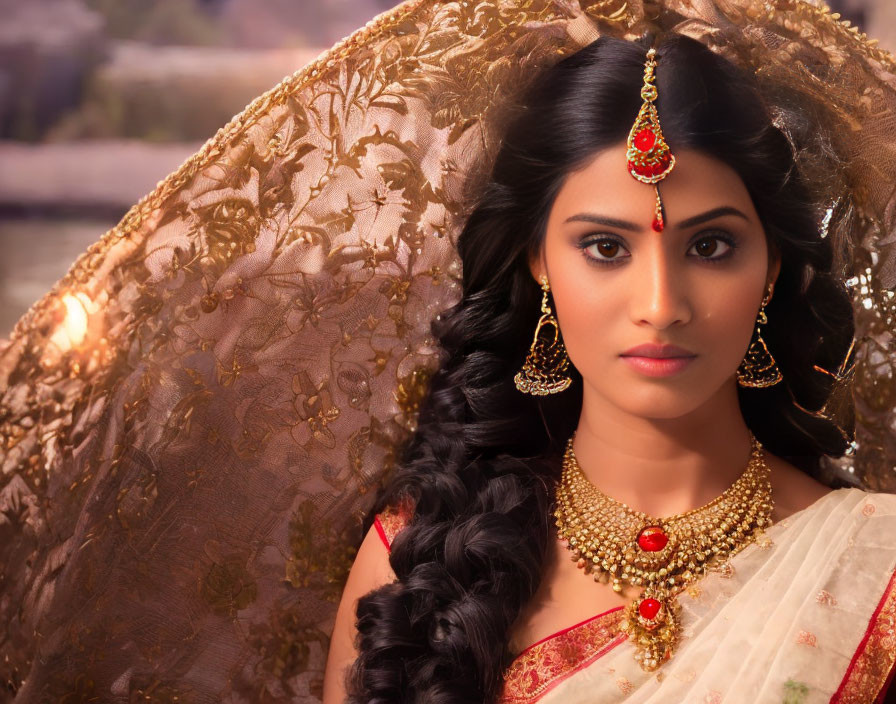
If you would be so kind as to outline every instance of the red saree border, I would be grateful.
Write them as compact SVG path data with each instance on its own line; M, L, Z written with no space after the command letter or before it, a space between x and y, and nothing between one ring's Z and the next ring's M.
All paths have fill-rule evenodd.
M380 518L379 513L375 518L374 525L387 551L387 552L391 553L391 541Z
M623 607L616 607L553 634L529 646L518 655L505 672L503 689L498 704L532 704L570 676L587 667L627 639L627 635L619 633L618 626L623 614Z
M374 526L378 533L388 552L391 553L391 545L397 535L409 522L413 514L413 505L409 500L405 500L397 507L387 507L380 513L376 514L374 521Z
M517 656L517 658L522 656L534 648L556 637L562 636L597 619L624 608L624 606L617 606L590 617L580 622L556 632L539 640L522 650Z
M893 678L896 661L896 571L894 571L881 599L872 615L865 633L851 661L838 690L830 700L831 704L865 704L881 702Z

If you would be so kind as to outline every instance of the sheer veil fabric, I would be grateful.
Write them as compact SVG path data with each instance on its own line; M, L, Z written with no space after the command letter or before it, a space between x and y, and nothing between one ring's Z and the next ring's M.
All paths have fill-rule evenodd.
M843 279L854 295L857 329L855 352L836 369L837 389L826 407L807 410L832 416L855 443L852 454L829 460L829 473L855 477L867 489L896 491L896 341L892 335L896 271L896 61L825 10L796 0L499 0L452 2L409 0L380 16L251 103L76 261L68 272L19 322L0 350L0 674L11 701L317 702L336 605L374 495L414 428L417 409L440 358L430 334L430 320L459 299L461 278L454 242L500 142L501 127L534 75L603 34L634 38L646 32L683 31L756 73L817 199L819 225L834 242Z

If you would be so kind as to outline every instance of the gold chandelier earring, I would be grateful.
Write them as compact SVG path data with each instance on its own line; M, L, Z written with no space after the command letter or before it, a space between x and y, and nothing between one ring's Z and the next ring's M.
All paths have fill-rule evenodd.
M763 300L757 321L756 330L756 339L752 341L742 362L736 373L737 379L740 386L754 388L764 388L772 386L782 381L783 377L761 334L760 326L768 322L765 307L771 299L773 288L770 287L767 295Z
M561 339L558 322L548 303L549 285L546 275L540 277L543 294L541 306L541 316L538 322L530 349L522 369L515 375L514 380L517 389L524 393L539 396L562 392L570 386L572 380L567 374L569 359ZM542 331L545 326L553 326L553 334L542 335Z

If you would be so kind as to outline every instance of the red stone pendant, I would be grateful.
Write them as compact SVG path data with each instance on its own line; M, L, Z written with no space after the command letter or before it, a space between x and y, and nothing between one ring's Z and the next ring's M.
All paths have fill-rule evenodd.
M680 618L680 607L677 603L675 596L661 590L644 592L641 597L632 601L626 609L626 618L619 628L628 635L636 649L636 659L644 670L649 672L655 670L670 658L679 641L681 631Z
M656 141L656 136L650 129L646 128L640 130L633 140L634 146L639 150L643 152L648 152L654 145Z
M654 621L662 606L661 602L659 600L652 598L646 598L639 603L638 610L641 617L648 621Z
M663 136L656 107L654 103L657 98L657 89L655 84L656 50L652 48L648 52L644 72L644 83L641 89L642 104L634 123L630 129L627 141L626 159L629 172L632 176L643 183L656 184L663 179L672 171L676 160ZM665 225L659 191L657 189L657 202L654 219L651 224L653 230L659 233L665 229Z
M667 544L669 539L668 536L662 528L658 526L650 526L643 529L638 536L637 541L640 548L647 552L657 552L662 550Z
M670 173L675 164L675 159L663 137L656 110L651 103L645 102L628 136L626 157L629 171L632 176L645 183L654 184L663 179Z

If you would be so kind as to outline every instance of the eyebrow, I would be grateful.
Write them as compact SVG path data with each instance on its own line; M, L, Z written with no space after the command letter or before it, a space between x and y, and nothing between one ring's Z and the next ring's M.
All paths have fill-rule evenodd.
M579 213L568 218L564 223L575 222L588 222L635 232L642 230L641 226L629 221L606 216L589 213ZM676 227L685 228L699 225L725 215L734 215L749 221L749 217L741 211L731 206L721 206L697 215L693 216L678 223Z

